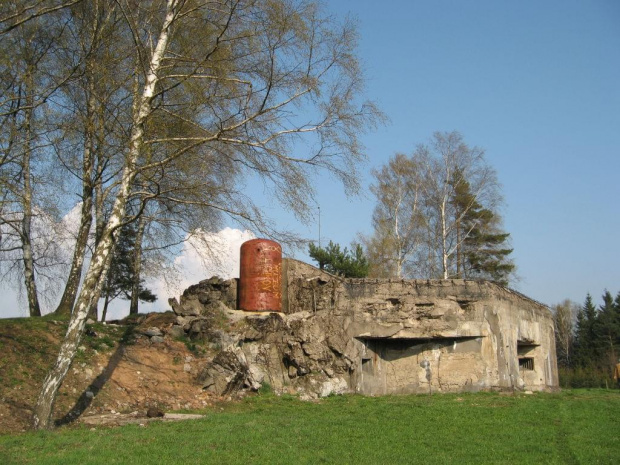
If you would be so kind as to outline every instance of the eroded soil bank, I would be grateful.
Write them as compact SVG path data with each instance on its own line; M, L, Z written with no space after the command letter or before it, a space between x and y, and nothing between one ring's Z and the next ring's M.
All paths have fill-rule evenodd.
M140 315L137 319L126 321L121 324L89 324L76 358L59 392L54 412L58 425L93 420L95 415L112 418L126 415L136 418L146 417L147 409L154 408L166 412L177 410L207 408L222 399L202 389L202 385L196 381L197 373L213 355L208 345L202 345L168 335L164 330L172 324L174 314L160 314ZM30 428L32 411L44 377L56 358L58 348L66 330L66 323L46 317L41 319L28 318L0 320L0 433L20 432ZM149 328L162 328L162 336L148 337Z

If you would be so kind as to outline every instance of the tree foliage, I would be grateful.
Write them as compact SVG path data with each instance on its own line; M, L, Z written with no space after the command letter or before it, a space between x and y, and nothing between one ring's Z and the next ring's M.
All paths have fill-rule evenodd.
M46 378L33 415L36 427L49 427L55 395L75 355L89 312L98 302L113 262L115 244L121 241L124 226L148 214L151 225L144 224L143 247L149 237L186 237L199 227L208 231L226 217L259 233L277 238L278 232L242 188L244 179L260 179L276 200L302 220L308 219L316 175L323 172L342 182L347 193L357 192L359 165L365 158L359 136L383 118L372 103L362 99L363 77L355 52L357 36L353 22L337 23L317 2L298 0L214 0L171 0L161 1L95 0L81 1L4 2L0 8L0 61L3 89L26 89L30 79L37 77L27 100L37 104L13 108L25 98L11 94L0 102L2 149L2 168L8 167L5 160L25 160L31 153L53 161L68 188L55 191L67 195L56 202L69 208L81 201L80 232L76 241L63 311L72 308L69 328L55 365ZM35 75L11 66L12 44L31 31L35 40L22 42L43 44ZM21 124L20 140L32 142L15 151L14 115L28 121L28 112L45 104L46 112L32 113L51 125L29 137L28 124ZM94 243L87 269L82 271L89 235ZM16 178L4 169L1 175L3 186ZM157 229L175 232L169 236L148 233ZM33 207L41 208L34 183ZM15 207L2 203L2 214ZM36 177L22 175L22 182Z
M102 313L101 321L105 321L108 306L110 302L119 297L126 300L131 300L134 295L137 300L145 302L153 302L157 300L157 296L152 293L152 291L144 286L144 280L136 272L134 256L136 248L136 240L138 233L136 223L129 223L122 228L119 235L105 283L102 290L102 295L104 299L104 305Z
M362 278L368 276L369 267L369 263L360 244L355 243L351 244L351 251L346 246L342 251L339 245L330 241L327 247L323 248L310 243L309 246L309 255L318 264L320 269L336 275L351 278Z
M482 206L471 191L469 182L457 171L454 183L454 192L451 199L454 209L455 215L458 219L455 225L456 237L456 277L477 277L491 280L503 285L507 285L509 278L515 267L509 257L514 249L505 247L510 234L501 231L498 216L490 209Z
M616 364L620 362L620 291L614 299L610 291L605 291L602 297L603 303L597 307L589 293L583 304L578 309L572 330L572 343L568 347L568 341L571 337L565 330L558 331L560 326L557 320L558 310L565 306L561 305L556 307L556 339L567 340L559 344L558 351L560 366L567 368L566 373L575 387L584 387L597 386L601 384L595 379L605 379L610 381Z
M373 216L374 233L364 241L371 264L371 275L385 277L432 278L474 278L489 279L506 285L514 271L514 265L509 256L513 250L507 246L509 234L502 231L499 210L501 199L495 171L486 163L483 149L466 145L460 133L434 133L429 145L420 145L410 157L397 153L383 168L374 171L375 183L371 189L378 199Z
M370 189L377 198L377 204L373 213L372 221L375 232L371 237L364 239L374 277L400 277L409 276L415 272L415 266L425 236L426 220L423 214L422 195L422 185L417 178L420 168L416 159L402 154L397 154L388 160L388 164L371 172L377 181Z
M570 367L573 363L573 352L575 340L574 330L576 322L577 315L579 311L579 306L567 299L562 302L552 306L552 310L554 322L557 360L560 367Z
M597 311L590 294L588 294L577 315L575 331L574 354L575 364L582 366L586 366L596 362L599 357L596 348L598 344L596 342L598 338L595 331L596 327Z
M5 277L11 280L21 280L26 292L30 316L41 316L41 310L39 302L38 277L45 279L57 259L49 250L41 246L43 233L34 226L38 217L53 217L55 213L53 190L47 181L53 178L49 171L51 158L47 149L57 130L51 123L49 98L57 89L65 74L55 69L49 57L54 54L54 45L62 34L62 23L56 19L35 17L24 21L20 27L14 26L10 34L0 22L0 152L0 268ZM23 13L13 2L5 2L0 8L0 18L4 18L7 24L15 25ZM47 286L44 292L52 292Z

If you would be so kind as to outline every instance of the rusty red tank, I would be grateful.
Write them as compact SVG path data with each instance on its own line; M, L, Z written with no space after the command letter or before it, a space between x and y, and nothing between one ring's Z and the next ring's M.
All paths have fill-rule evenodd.
M248 311L266 311L281 312L282 249L278 243L267 239L254 239L241 244L240 258L239 303L239 308Z

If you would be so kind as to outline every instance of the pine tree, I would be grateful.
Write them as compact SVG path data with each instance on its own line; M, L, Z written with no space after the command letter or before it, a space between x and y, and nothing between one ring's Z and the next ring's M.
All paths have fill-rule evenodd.
M605 291L602 297L604 302L599 308L593 330L596 337L595 343L597 352L600 358L600 364L602 368L611 370L617 362L620 351L620 310L617 304L618 296L615 303L613 296L609 291Z
M131 300L135 277L133 262L135 242L137 232L133 223L130 223L122 228L112 259L107 278L102 291L102 295L104 299L104 306L101 320L105 321L108 306L110 302L119 297L126 300ZM138 300L145 302L155 302L157 298L152 291L144 286L144 280L140 279L138 285Z
M588 294L584 303L577 315L577 321L575 335L575 347L573 353L575 354L574 358L576 365L583 367L591 367L597 365L597 357L595 328L597 315L597 311L592 301L592 296Z
M331 240L326 248L316 246L312 243L309 244L309 256L318 263L320 269L336 275L353 278L361 278L368 276L369 266L368 261L364 254L363 249L360 244L353 243L351 251L346 247L342 251L339 244L334 244Z
M453 178L454 192L451 202L454 207L455 216L457 249L456 266L456 276L466 278L477 277L491 280L503 285L508 284L510 274L514 271L516 265L508 258L514 249L505 247L510 235L501 231L499 227L500 219L498 215L489 209L483 208L471 191L470 184L463 176L460 170L456 170Z

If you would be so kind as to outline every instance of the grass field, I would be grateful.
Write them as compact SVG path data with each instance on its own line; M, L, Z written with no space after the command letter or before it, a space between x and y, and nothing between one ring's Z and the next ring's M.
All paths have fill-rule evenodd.
M49 432L37 432L0 436L0 464L81 464L94 463L117 464L148 463L287 464L310 463L366 464L413 463L573 464L620 463L620 391L574 390L560 393L507 396L494 393L369 398L358 396L331 397L316 403L303 402L291 397L277 397L270 394L253 397L238 403L227 404L207 412L206 419L174 423L151 423L144 427L133 425L115 428L67 428Z

